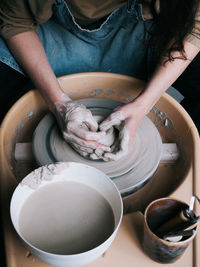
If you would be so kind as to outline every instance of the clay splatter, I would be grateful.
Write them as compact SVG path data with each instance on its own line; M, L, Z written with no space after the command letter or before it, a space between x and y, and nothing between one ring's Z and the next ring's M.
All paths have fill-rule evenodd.
M120 99L122 101L126 103L128 103L134 100L134 97L130 95L123 92L120 92L118 95L118 96Z
M111 89L110 89L106 91L105 95L109 96L115 94L115 90Z
M155 114L156 116L154 124L157 126L164 126L166 128L170 129L174 129L174 125L172 120L168 117L166 113L160 110L156 107L154 106L151 111L151 112Z
M33 110L35 109L31 110L28 112L26 117L29 119L31 119L33 116L35 111Z
M98 88L100 89L96 88L98 89L92 89L89 94L89 95L93 97L98 96L102 94L102 95L106 94L104 93L104 89Z
M81 93L77 90L74 90L72 91L68 93L67 92L68 98L69 96L72 100L75 95Z
M42 182L43 181L48 181L53 179L54 175L58 175L60 172L69 167L69 163L65 162L67 163L58 163L46 165L36 169L24 178L20 184L23 186L25 185L31 188L32 189L37 189L38 187Z

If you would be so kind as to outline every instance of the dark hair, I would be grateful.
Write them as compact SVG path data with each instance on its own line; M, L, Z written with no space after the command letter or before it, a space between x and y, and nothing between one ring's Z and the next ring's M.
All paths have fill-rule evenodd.
M180 56L177 58L186 59L183 43L185 38L192 30L194 26L195 21L195 17L199 3L199 0L160 0L160 6L158 11L156 8L156 0L151 0L151 11L155 22L153 30L151 32L150 44L159 60L164 56L166 58L165 62L168 61L172 61L175 59L172 55L172 52L176 51L180 51Z

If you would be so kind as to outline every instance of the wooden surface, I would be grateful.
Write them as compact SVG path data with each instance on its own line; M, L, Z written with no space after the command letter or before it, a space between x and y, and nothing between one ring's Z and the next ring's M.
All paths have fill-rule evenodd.
M124 215L123 220L116 238L111 246L105 254L95 261L87 265L87 267L138 266L143 266L147 267L156 266L163 266L163 264L156 263L146 256L142 248L143 218L142 212L148 204L148 203L157 198L169 195L173 196L188 203L192 194L195 193L200 196L200 164L198 164L200 157L200 143L198 133L193 123L188 115L180 105L173 99L169 96L165 94L160 100L156 106L158 110L163 111L160 115L152 112L148 115L155 123L161 135L164 142L174 142L178 144L182 155L181 159L174 165L161 165L153 179L139 191L131 196L124 199L125 210L128 214ZM14 189L19 181L29 172L36 167L35 162L16 162L14 159L14 150L16 142L31 142L32 133L37 124L46 111L46 106L38 93L34 91L30 91L15 104L9 112L3 122L0 129L0 175L1 205L3 213L3 227L4 229L7 267L45 267L49 266L30 255L15 232L11 224L9 214L9 208L10 198ZM89 97L107 97L125 102L129 101L142 89L144 84L140 81L125 76L109 74L93 74L86 74L72 75L60 78L60 82L64 90L74 99ZM199 231L194 241L179 260L169 266L174 267L200 267L200 257L197 251L200 251L200 234ZM173 120L174 128L164 127L163 118L163 113ZM196 214L200 214L200 210L197 206Z

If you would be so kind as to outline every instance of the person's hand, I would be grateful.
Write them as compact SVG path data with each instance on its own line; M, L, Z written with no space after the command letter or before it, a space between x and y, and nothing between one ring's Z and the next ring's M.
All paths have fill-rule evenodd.
M63 102L65 101L55 102L55 114L62 133L64 139L80 154L85 157L89 157L94 154L97 149L104 151L110 151L110 148L106 146L97 142L105 135L105 132L97 132L98 128L98 124L92 115L91 111L84 106L73 101L71 101Z
M125 105L114 110L99 126L100 130L102 131L106 131L111 127L115 127L118 131L118 136L115 141L115 142L112 146L110 152L104 152L101 156L105 161L118 160L124 156L128 153L129 146L134 142L134 138L138 127L141 121L145 114L144 113L141 109L142 108L138 107L134 102Z

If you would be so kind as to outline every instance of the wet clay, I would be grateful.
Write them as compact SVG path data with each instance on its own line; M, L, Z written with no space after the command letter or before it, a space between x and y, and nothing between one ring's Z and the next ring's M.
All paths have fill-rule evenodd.
M57 163L53 164L49 164L45 166L39 167L41 168L36 169L25 177L20 184L23 186L27 186L31 188L32 189L37 189L43 181L49 181L53 179L54 175L57 175L64 170L64 169L69 167L69 165L67 162L63 162L62 164Z
M107 200L98 192L94 189L86 185L76 182L62 181L64 182L55 182L44 186L33 192L24 204L20 213L19 220L19 229L21 234L29 243L38 248L47 252L63 255L81 253L96 247L106 240L112 233L114 229L114 217L112 209Z
M115 141L115 140L117 136L115 132L113 127L111 127L105 131L105 136L104 136L100 139L97 141L100 143L110 147ZM94 118L97 122L99 125L104 119L104 117L100 115L95 115L93 116Z

